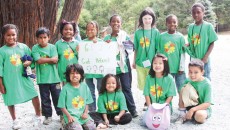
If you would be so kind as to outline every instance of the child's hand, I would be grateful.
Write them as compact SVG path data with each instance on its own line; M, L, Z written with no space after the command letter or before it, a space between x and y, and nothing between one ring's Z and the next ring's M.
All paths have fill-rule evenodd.
M117 122L121 121L120 120L120 115L119 117L118 115L114 117L114 120Z
M6 92L5 88L3 84L1 84L0 87L0 92L3 94L7 93Z
M79 52L79 45L76 46L76 51Z
M81 116L82 120L83 118L84 120L88 118L88 114L87 113L83 113Z
M29 65L33 62L29 61L25 61L23 64L24 68L25 67L31 66Z
M111 41L112 40L107 40L104 42L110 43Z
M97 39L95 39L94 38L93 43L97 43Z
M208 62L208 58L204 57L203 56L202 61L204 64Z
M189 43L186 43L185 46L188 47L189 45Z
M135 69L136 69L136 65L135 62L132 64L132 68Z
M71 116L67 116L68 120L68 123L71 123L75 121L75 119Z
M52 63L56 64L58 62L58 58L56 57L52 57L51 59Z
M109 125L109 120L107 119L106 118L105 123L108 127Z
M186 114L186 119L187 119L191 120L194 113L194 111L192 107Z

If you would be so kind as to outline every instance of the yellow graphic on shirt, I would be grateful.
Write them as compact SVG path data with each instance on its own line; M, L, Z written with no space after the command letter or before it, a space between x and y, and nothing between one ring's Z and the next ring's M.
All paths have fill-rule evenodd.
M69 60L73 59L74 58L74 54L72 50L69 48L65 50L64 49L64 54L63 54L66 59Z
M192 39L192 44L195 46L200 44L200 36L199 35L195 33L192 37L191 41Z
M111 100L107 103L106 104L106 109L110 111L114 111L118 109L118 103L115 102Z
M142 48L147 47L149 47L150 43L150 40L146 37L142 37L140 40L140 44ZM145 45L146 45L146 46L145 47Z
M72 100L72 104L75 109L79 109L83 108L85 104L84 103L84 99L82 97L78 96L76 98L75 96Z
M157 86L155 90L155 85L151 86L150 89L150 93L152 96L156 96L156 92L157 92L157 96L158 98L163 94L163 90L162 87L157 84L156 86Z
M175 44L170 41L168 42L164 45L164 49L167 54L171 54L171 53L175 52Z
M49 56L47 55L41 55L41 58L49 58ZM41 64L44 66L48 65L48 63L43 63L45 64Z
M20 55L16 54L12 54L14 55L10 56L10 61L12 65L17 66L23 63L21 61L20 57L21 59Z

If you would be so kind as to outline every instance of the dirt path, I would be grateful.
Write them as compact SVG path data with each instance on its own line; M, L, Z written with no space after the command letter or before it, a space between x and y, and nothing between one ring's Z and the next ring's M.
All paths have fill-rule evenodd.
M230 92L229 88L230 84L230 57L229 59L230 51L230 34L226 35L219 35L219 39L216 43L213 51L211 55L212 70L211 75L212 81L213 101L214 105L212 105L213 112L211 118L204 124L199 125L189 122L182 125L176 125L173 123L171 123L171 130L215 130L217 129L226 130L230 129L230 123L229 125L230 116L229 112L230 108ZM144 102L144 98L141 91L138 90L136 86L136 74L134 69L133 72L133 93L139 114L139 117L134 119L130 124L114 126L110 129L117 130L144 130L148 128L141 126L141 120L143 113L142 109ZM34 114L33 107L31 101L26 103L22 104L16 106L16 112L17 116L21 121L24 127L20 130L31 130L33 129L31 120ZM1 97L0 96L0 130L10 130L12 125L12 121L9 113L6 106L5 107ZM41 125L40 130L58 130L60 127L59 119L54 112L53 117L53 123L47 126ZM178 96L173 99L174 114L171 116L173 121L177 116L178 111L177 110Z

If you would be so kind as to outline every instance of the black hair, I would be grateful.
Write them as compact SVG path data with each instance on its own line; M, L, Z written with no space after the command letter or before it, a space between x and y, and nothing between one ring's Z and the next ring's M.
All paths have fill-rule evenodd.
M84 79L84 72L83 67L79 64L71 64L67 66L66 69L65 75L66 79L67 82L71 82L70 79L70 75L71 71L73 71L79 73L81 76L80 82L82 82Z
M205 8L203 4L201 3L196 3L192 5L192 10L197 7L200 7L201 8L203 12L205 12Z
M204 69L204 63L199 59L194 59L192 60L191 60L188 66L189 67L194 66L200 68L201 71L205 70Z
M115 14L111 16L109 21L111 21L109 22L110 24L113 18L114 17L119 17L122 23L122 19L121 16L117 15L119 14Z
M170 72L169 66L167 58L164 54L158 53L153 57L152 61L151 66L149 73L149 74L152 78L156 77L156 74L154 70L153 69L153 63L155 59L160 57L161 58L162 58L164 65L163 76L167 76Z
M19 32L19 31L17 26L13 24L6 24L2 27L1 34L2 40L4 43L4 36L6 32L10 29L15 29L17 36Z
M73 21L69 22L65 20L62 20L61 24L60 22L60 32L62 36L63 34L63 30L65 26L65 25L69 24L73 26L74 34L73 34L74 36L77 32L76 23Z
M49 29L48 29L45 27L42 27L38 28L38 29L35 34L38 39L39 35L43 34L47 34L48 38L50 35L50 33Z
M144 24L142 19L145 15L149 15L152 16L152 21L151 25L153 28L154 24L155 26L156 16L153 10L151 9L153 8L148 7L144 9L141 13L139 19L139 23L138 27L140 27L144 28Z
M97 36L99 31L99 26L97 22L95 21L91 21L89 22L88 22L86 26L86 30L87 30L87 26L90 24L91 24L95 27L96 27L97 32Z
M105 74L105 78L104 76L101 83L101 88L99 94L102 94L107 91L106 88L106 86L108 78L113 77L116 79L116 87L115 91L118 91L121 87L121 85L117 77L115 76L117 75L111 74L107 74L106 76Z
M177 20L178 23L178 19L177 16L173 14L170 14L166 16L166 23L169 22L167 21L173 17L175 17Z

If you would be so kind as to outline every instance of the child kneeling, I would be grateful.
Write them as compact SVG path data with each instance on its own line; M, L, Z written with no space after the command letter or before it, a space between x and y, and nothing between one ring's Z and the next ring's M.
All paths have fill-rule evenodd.
M92 98L91 93L86 83L82 82L84 79L84 71L82 66L78 64L74 64L72 65L68 65L66 69L66 73L65 74L67 83L66 83L61 92L60 95L58 103L58 107L61 108L61 109L64 114L64 119L66 124L65 129L70 130L92 130L96 129L94 122L91 118L88 113L88 104L94 103Z

